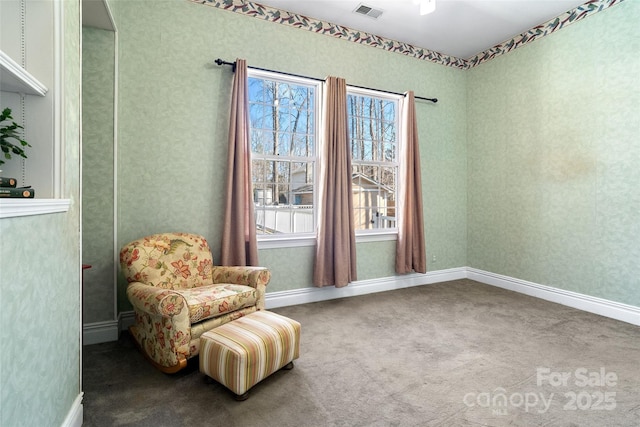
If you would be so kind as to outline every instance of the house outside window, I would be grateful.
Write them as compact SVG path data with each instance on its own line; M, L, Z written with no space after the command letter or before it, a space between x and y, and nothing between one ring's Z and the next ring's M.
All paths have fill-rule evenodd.
M250 69L248 73L250 129L253 198L259 247L271 247L315 244L315 235L317 227L318 167L320 161L319 154L320 113L322 109L321 81L283 75L266 71ZM352 188L356 234L360 236L384 233L396 236L396 198L398 163L398 114L399 96L379 92L348 87L347 111L352 160Z

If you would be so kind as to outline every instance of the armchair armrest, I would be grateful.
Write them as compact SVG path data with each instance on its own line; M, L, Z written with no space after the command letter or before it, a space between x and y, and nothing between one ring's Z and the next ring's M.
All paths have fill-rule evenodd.
M260 286L266 286L270 280L270 271L264 267L238 266L216 266L212 268L212 278L214 284L221 283L230 283L244 285L253 287L257 289Z
M155 316L172 317L179 315L186 307L186 302L183 296L169 289L158 288L139 282L130 282L127 288L127 294L132 305L142 311ZM189 313L187 308L186 313Z
M256 289L257 298L256 307L259 311L265 309L265 299L266 287L270 280L270 271L264 267L242 266L215 266L212 270L212 278L214 284L221 283L230 283L250 286Z
M183 296L172 290L150 286L140 282L130 282L127 288L127 295L134 308L137 324L129 328L139 346L143 349L146 357L165 372L174 372L186 366L186 361L190 354L191 328L189 316L189 309Z

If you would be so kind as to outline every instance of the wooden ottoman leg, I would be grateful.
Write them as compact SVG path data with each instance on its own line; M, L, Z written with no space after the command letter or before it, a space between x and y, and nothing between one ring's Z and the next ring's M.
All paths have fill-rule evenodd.
M249 396L249 392L248 391L240 395L235 394L235 400L238 401L243 401L247 400Z
M294 364L293 361L291 361L282 368L284 370L290 370L294 368Z

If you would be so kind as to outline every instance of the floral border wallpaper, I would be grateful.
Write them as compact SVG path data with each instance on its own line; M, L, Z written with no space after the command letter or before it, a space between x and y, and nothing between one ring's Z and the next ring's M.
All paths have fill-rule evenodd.
M261 19L306 30L405 55L424 60L462 69L467 69L478 65L549 34L621 2L625 0L590 0L582 5L493 47L468 59L458 58L390 39L312 18L244 0L186 0L196 3L203 4Z
M582 5L556 17L521 34L509 40L495 46L466 60L467 68L470 68L480 64L540 38L551 34L569 25L579 21L586 17L620 3L625 0L590 0Z

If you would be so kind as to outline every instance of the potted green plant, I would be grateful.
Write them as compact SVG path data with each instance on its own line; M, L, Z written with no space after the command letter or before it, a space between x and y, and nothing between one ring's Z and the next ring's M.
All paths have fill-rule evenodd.
M13 154L26 158L28 158L23 148L24 147L31 147L31 145L21 138L21 134L23 127L14 122L12 117L10 108L5 108L0 115L0 148L3 154L0 158L0 166L5 163L5 159L10 160Z

